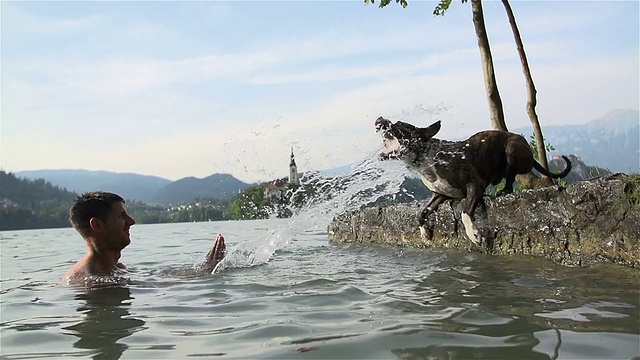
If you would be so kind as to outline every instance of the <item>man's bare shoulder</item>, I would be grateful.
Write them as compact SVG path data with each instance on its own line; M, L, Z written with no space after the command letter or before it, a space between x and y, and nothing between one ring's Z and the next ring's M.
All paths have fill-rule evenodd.
M120 278L129 272L127 268L123 263L118 263L113 271L108 274L105 274L95 270L90 262L79 261L72 268L68 270L60 280L60 284L71 285L90 285L106 283L115 283L119 282Z
M76 284L84 282L84 279L90 276L90 273L86 270L88 270L86 264L77 263L63 275L59 282L62 284Z
M78 272L74 273L67 272L64 276L62 276L59 282L60 284L67 285L79 284L83 282L83 280L87 277L85 274L79 273Z

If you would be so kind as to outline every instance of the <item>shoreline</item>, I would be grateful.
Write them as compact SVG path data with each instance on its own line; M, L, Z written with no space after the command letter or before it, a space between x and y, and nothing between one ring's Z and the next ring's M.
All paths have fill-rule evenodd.
M421 238L418 230L416 216L427 201L363 208L359 210L347 212L334 218L328 227L329 242L383 244L438 249L453 249L499 255L526 255L547 259L564 266L585 266L604 263L620 265L632 268L640 268L640 201L639 197L640 175L613 174L594 179L581 181L564 188L556 186L524 191L495 198L485 197L485 208L479 206L475 214L477 226L488 234L487 241L479 246L474 245L464 234L464 226L461 220L461 200L451 200L442 204L436 213L432 214L427 221L428 239Z

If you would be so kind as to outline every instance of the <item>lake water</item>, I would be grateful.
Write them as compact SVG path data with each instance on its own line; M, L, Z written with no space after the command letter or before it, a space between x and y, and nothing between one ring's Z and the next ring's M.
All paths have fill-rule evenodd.
M122 260L129 267L126 282L89 289L58 285L58 280L84 252L84 241L71 229L0 232L1 273L0 306L0 355L1 359L67 358L124 359L252 358L333 359L628 359L640 356L640 271L619 267L561 268L545 260L367 245L328 243L327 226L333 216L396 190L404 175L398 169L380 170L365 164L347 177L339 180L313 179L318 185L320 200L289 219L148 225L134 225L131 230L132 244L124 250ZM228 255L216 273L196 276L194 268L203 260L218 232L226 236Z
M275 220L145 225L132 227L132 244L124 250L122 259L130 269L130 284L88 289L56 285L60 277L83 253L83 240L71 229L2 232L1 349L2 359L51 358L136 359L219 358L484 359L556 358L563 359L628 359L640 355L639 282L638 271L608 267L568 269L538 259L502 257L377 246L329 244L326 230L311 228L283 239L292 219ZM226 235L230 256L225 268L215 275L189 276L190 270L203 259L218 231Z

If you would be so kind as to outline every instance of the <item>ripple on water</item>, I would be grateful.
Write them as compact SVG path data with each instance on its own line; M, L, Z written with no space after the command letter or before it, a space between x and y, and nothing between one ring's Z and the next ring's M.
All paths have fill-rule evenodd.
M24 260L33 253L23 247L3 246L1 322L2 357L6 359L67 357L128 358L283 358L430 359L472 358L497 359L527 358L531 359L568 358L629 358L637 356L640 332L638 274L596 268L564 269L536 259L500 257L461 253L435 253L429 250L353 245L328 245L325 234L304 233L309 237L288 245L259 267L229 268L217 275L176 276L174 269L191 274L201 256L184 253L174 246L218 227L236 241L266 239L266 235L246 230L252 222L204 224L175 224L149 228L148 239L160 239L158 246L127 249L123 255L134 281L97 290L52 286L70 265L66 244L55 251L60 255L47 264L45 257ZM56 234L43 240L56 247ZM5 264L5 257L19 256L14 262ZM182 250L193 251L189 241ZM270 230L265 221L258 227Z
M488 312L475 309L466 309L452 318L451 317L451 321L457 323L467 325L480 326L501 325L505 325L515 320L515 317L511 316L502 316Z
M633 356L640 357L640 336L636 335L610 332L595 332L587 333L568 330L546 330L533 333L539 343L532 350L551 355L557 353L557 358L576 359L628 359Z
M621 304L602 302L590 303L574 308L565 308L560 310L537 313L535 315L540 317L552 319L565 319L582 322L588 322L595 318L629 318L628 314L621 313L613 311L604 310L604 308L612 308L633 309L633 306L626 304Z
M324 291L320 293L316 290L310 290L305 293L300 293L295 291L287 296L281 297L277 300L277 302L294 304L299 307L301 306L315 308L322 308L342 306L348 306L354 303L370 300L376 297L362 290L355 286L348 286L342 286L338 289L330 291Z

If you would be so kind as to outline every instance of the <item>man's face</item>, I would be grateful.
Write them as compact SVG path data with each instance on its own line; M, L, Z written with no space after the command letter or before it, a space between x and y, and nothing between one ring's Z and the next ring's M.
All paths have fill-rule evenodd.
M129 230L132 225L135 224L135 220L128 215L123 203L119 202L115 202L111 205L111 209L104 223L104 232L106 245L113 250L121 250L131 243Z

